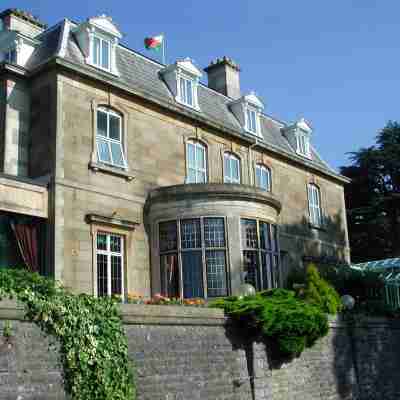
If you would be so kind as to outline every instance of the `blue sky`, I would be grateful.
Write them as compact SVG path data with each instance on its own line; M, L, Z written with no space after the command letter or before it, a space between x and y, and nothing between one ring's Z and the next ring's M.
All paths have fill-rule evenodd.
M346 153L373 144L376 133L390 120L400 120L398 99L396 93L400 93L400 26L398 19L400 4L399 0L346 0L326 1L260 0L146 1L106 0L67 1L41 0L4 0L0 2L2 8L19 8L29 11L49 24L53 24L65 17L78 21L103 13L111 16L125 35L123 42L133 49L155 56L143 49L143 37L165 32L167 39L167 55L169 63L180 57L190 56L200 68L207 66L212 59L225 55L232 57L241 67L241 85L243 93L253 90L264 100L266 113L286 121L293 121L303 116L312 123L314 130L313 141L323 158L336 168L347 163Z

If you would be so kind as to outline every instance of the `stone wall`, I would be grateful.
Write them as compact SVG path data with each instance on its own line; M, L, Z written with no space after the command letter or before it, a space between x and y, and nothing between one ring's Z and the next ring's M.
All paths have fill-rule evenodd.
M400 323L381 319L362 319L352 323L332 320L329 334L295 360L277 360L270 344L262 342L249 342L240 337L233 327L229 327L220 310L201 309L188 307L146 306L122 305L122 311L131 357L136 365L138 400L290 400L294 399L311 400L397 400L400 396L400 381L398 377L400 369ZM53 340L45 337L35 325L22 321L23 311L12 302L4 302L0 303L0 399L64 399L60 370L57 361L57 345L49 346ZM5 324L11 324L12 337L7 340L3 334Z
M56 133L57 137L56 178L52 192L56 231L52 234L55 245L54 254L55 277L77 292L96 293L96 271L95 258L92 253L94 233L96 229L85 222L86 215L94 213L139 223L134 232L122 235L130 245L125 246L127 257L125 272L127 291L146 296L157 291L153 289L160 283L150 282L151 275L157 274L158 253L149 251L157 245L144 228L143 207L152 189L185 183L186 174L185 153L185 143L192 138L200 140L207 146L208 182L218 184L223 183L223 155L225 151L233 151L241 160L241 184L254 186L254 169L257 162L268 165L272 172L272 194L282 203L282 211L275 221L281 228L280 244L283 256L283 275L293 267L303 266L302 256L330 255L341 260L348 260L349 254L343 192L343 185L304 166L296 165L267 152L252 149L241 139L229 137L204 126L199 126L190 119L175 115L140 99L126 95L105 85L64 72L57 75L57 113ZM98 162L95 144L97 106L110 106L123 116L123 145L128 166L128 172L107 169ZM309 228L308 209L307 186L308 182L315 182L321 189L323 210L328 222L325 230ZM238 213L236 217L265 218L265 214L247 211ZM231 263L233 274L235 268L233 259ZM191 209L191 205L186 205L186 211ZM238 267L243 268L240 260Z

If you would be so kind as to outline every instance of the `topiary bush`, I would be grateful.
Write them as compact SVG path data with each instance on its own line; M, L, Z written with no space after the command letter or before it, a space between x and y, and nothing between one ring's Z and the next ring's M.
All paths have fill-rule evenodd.
M322 311L318 305L312 304L296 297L293 291L282 289L273 289L257 293L255 296L242 297L229 297L214 301L210 306L224 309L227 314L243 329L255 336L259 334L276 342L280 353L285 356L297 356L307 347L312 345L317 339L327 334L328 330L328 322L326 314Z
M60 343L60 357L63 367L65 390L75 400L134 400L136 396L131 362L128 357L128 349L127 342L123 329L120 314L115 302L109 298L97 298L87 295L76 295L70 294L51 280L25 270L15 269L0 269L0 298L15 298L25 304L26 318L36 323L43 331L56 337Z
M333 287L325 280L321 277L318 270L316 266L311 264L307 267L306 276L306 286L304 294L305 300L320 307L323 312L330 314L335 314L342 309L342 303L339 295Z

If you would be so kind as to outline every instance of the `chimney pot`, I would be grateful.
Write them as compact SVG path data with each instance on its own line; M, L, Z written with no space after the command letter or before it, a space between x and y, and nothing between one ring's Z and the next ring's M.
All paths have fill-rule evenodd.
M204 69L208 76L208 86L212 89L217 91L225 95L234 99L240 98L240 69L238 65L230 58L226 56L221 57L223 58L218 58L215 60L211 61L209 66Z

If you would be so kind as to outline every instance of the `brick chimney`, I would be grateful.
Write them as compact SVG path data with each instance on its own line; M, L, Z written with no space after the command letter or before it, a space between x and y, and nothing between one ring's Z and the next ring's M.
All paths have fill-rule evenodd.
M233 99L237 99L241 97L240 90L240 69L238 65L231 59L225 56L223 58L219 58L211 62L209 66L204 69L208 76L208 86L212 89L217 91Z
M0 30L6 30L15 31L20 33L31 38L33 38L38 35L46 29L47 25L43 23L37 18L28 12L22 10L16 9L8 9L0 13Z

